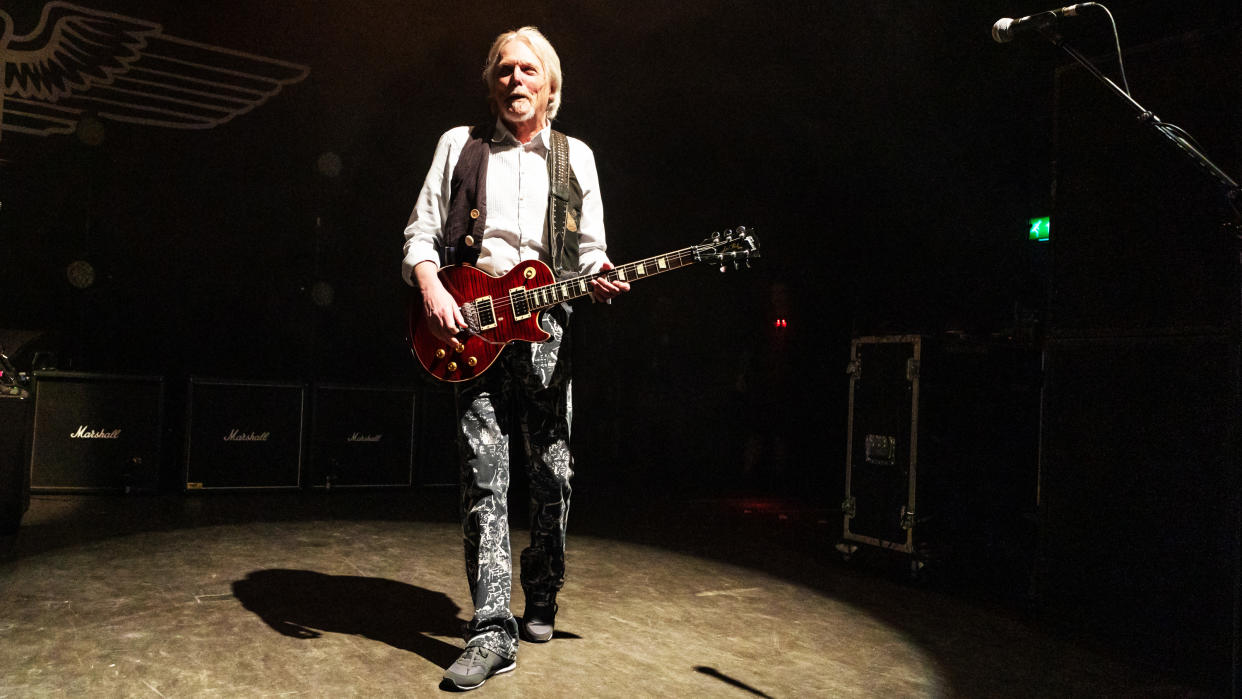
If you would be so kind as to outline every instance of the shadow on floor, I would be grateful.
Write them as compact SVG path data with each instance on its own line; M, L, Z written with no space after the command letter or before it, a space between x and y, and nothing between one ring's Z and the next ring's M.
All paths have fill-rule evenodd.
M732 686L756 696L771 699L770 695L767 694L723 673L712 667L704 666L695 666L695 671L707 676L715 678L728 685Z
M672 493L610 491L588 487L576 491L570 538L586 535L628 542L758 570L849 604L907 635L937 662L954 694L966 696L996 695L995 672L980 671L980 658L992 658L1007 678L1024 677L1037 689L1006 688L1006 696L1038 695L1039 677L1026 677L1061 660L1051 639L1083 641L1080 634L1026 608L1020 595L1024 575L1016 575L1001 587L979 578L966 585L960 578L931 585L914 585L867 565L845 564L832 548L840 533L840 512L810 498L689 498ZM167 531L247 522L365 520L457 522L456 489L389 492L282 493L142 496L40 496L19 536L0 542L0 560L15 560L60 548L144 531ZM258 570L233 584L236 598L280 634L309 638L320 632L356 634L413 652L442 668L459 653L459 645L435 637L458 639L460 610L445 594L385 579L326 575L306 570ZM994 621L974 625L991 631L967 638L944 626L949 614L967 613ZM1089 646L1124 663L1135 661L1113 641L1096 639ZM513 526L525 527L524 499L516 491L511 496ZM1029 643L999 643L994 634L1029 635ZM412 610L419 616L394 622L393 609ZM1140 674L1164 675L1163 668L1139 667ZM1190 677L1192 685L1215 684ZM730 685L727 676L711 675Z
M460 635L459 606L443 593L387 579L353 576L334 576L306 570L268 569L252 572L232 585L233 594L245 608L260 617L268 626L285 636L306 639L318 638L325 632L357 635L417 654L438 666L449 666L460 652L458 645L440 640L434 636L456 637Z

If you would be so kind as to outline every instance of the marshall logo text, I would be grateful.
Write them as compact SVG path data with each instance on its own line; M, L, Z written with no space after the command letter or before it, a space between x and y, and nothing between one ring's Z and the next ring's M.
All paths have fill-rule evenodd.
M379 443L382 439L383 434L377 434L371 435L354 432L345 440L349 443Z
M267 431L261 433L251 432L242 432L237 429L232 429L223 439L223 441L230 442L265 442L269 440L271 433Z
M119 439L122 430L119 428L109 431L103 430L92 430L86 425L80 425L78 429L69 435L71 439Z

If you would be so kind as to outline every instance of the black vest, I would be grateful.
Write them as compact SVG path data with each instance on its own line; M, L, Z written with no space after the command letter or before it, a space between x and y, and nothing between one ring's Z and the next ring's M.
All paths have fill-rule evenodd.
M475 264L479 255L486 219L486 179L493 124L473 127L456 163L450 182L451 190L445 230L444 264ZM549 178L549 200L544 232L544 242L550 258L549 262L557 279L578 275L578 224L581 220L583 192L568 162L568 147L563 134L552 130L552 147L547 158ZM559 186L556 174L558 151L563 153L568 176L566 185ZM557 147L557 140L562 140L563 149Z

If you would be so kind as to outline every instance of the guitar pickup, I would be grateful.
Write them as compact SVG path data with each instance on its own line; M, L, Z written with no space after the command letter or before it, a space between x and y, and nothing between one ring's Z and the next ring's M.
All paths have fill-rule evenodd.
M513 320L518 321L523 320L527 318L532 314L529 306L527 291L524 287L516 287L509 290L510 301L513 312Z
M463 313L466 317L467 323L475 332L479 332L495 328L497 324L491 295L478 298L462 307Z

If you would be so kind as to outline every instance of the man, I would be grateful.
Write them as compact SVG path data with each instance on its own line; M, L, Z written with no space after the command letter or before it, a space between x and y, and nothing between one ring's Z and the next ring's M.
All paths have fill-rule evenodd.
M546 38L532 26L501 34L492 45L484 73L493 119L481 126L453 128L441 137L406 233L403 274L407 283L419 287L429 328L441 340L449 341L466 324L458 305L437 277L438 264L470 263L490 274L503 275L522 260L541 259L561 278L612 268L606 253L602 203L593 153L584 143L550 130L561 103L560 59ZM571 491L572 461L568 446L572 411L569 348L564 335L570 309L562 306L544 314L542 323L553 338L541 344L513 342L486 374L457 388L457 405L462 474L461 500L467 576L475 609L463 654L445 672L445 682L459 689L474 689L491 676L515 669L519 634L528 641L545 642L552 638L557 609L556 596L564 581L565 528ZM518 428L526 446L531 496L531 543L521 554L521 581L527 603L520 628L510 609L511 554L508 525L509 437ZM629 289L628 283L592 280L592 299L606 301Z

